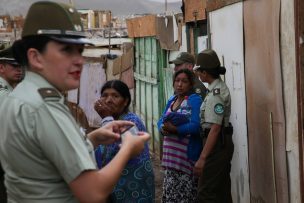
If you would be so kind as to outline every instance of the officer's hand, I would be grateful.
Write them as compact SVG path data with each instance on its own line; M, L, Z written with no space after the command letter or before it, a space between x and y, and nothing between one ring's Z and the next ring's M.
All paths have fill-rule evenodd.
M129 121L112 121L104 126L93 131L87 135L87 136L95 147L96 147L101 144L110 144L115 142L120 139L120 134L126 127L134 125L135 124Z
M102 101L102 99L100 99L96 101L94 105L94 108L95 110L100 116L101 117L103 118L108 116L112 116L113 113L111 108Z
M197 176L201 176L201 174L202 174L205 163L205 160L201 159L198 159L194 166L193 171L194 175Z
M133 135L129 132L126 132L124 136L122 138L122 142L121 149L126 149L131 152L131 157L134 157L140 154L144 148L146 142L150 139L150 135L148 133L144 132L139 132L137 137Z

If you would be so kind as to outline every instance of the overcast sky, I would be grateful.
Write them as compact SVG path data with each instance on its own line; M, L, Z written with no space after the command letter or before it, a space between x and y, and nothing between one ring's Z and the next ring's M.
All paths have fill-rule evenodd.
M154 13L164 13L165 9L165 0L52 0L54 1L66 3L73 2L77 9L84 9L107 10L111 10L114 15L127 15L131 14ZM35 2L39 0L0 0L0 15L6 15L8 14L13 16L18 15L25 15L30 5ZM180 7L182 0L167 0L167 3L171 3L170 5L168 4L167 11L181 12Z

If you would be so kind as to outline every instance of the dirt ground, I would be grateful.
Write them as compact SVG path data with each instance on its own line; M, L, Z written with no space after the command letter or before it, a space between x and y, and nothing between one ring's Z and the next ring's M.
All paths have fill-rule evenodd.
M161 201L162 192L163 174L163 170L161 166L161 161L160 163L159 155L153 153L152 155L151 153L151 158L153 163L153 167L155 176L155 203L160 203Z

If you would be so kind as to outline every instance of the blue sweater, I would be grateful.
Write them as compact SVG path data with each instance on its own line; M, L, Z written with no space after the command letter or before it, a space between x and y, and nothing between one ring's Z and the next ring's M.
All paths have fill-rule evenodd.
M188 105L190 106L191 110L191 117L189 118L189 122L177 126L178 135L182 137L183 137L190 134L189 143L187 148L187 152L188 158L194 161L197 161L200 155L202 148L202 140L200 136L200 107L202 103L202 100L200 96L196 94L191 94L188 98ZM165 109L162 115L157 124L158 126L159 132L163 124L163 117L165 116L168 109L169 108L176 97L176 95L171 96L168 101Z

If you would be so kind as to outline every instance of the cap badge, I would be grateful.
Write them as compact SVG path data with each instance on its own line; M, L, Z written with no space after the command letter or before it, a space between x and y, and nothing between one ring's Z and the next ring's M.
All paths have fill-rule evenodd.
M70 8L68 9L70 13L74 13L74 9L72 8Z
M194 72L195 71L199 68L200 68L200 65L196 65L196 63L193 68Z

